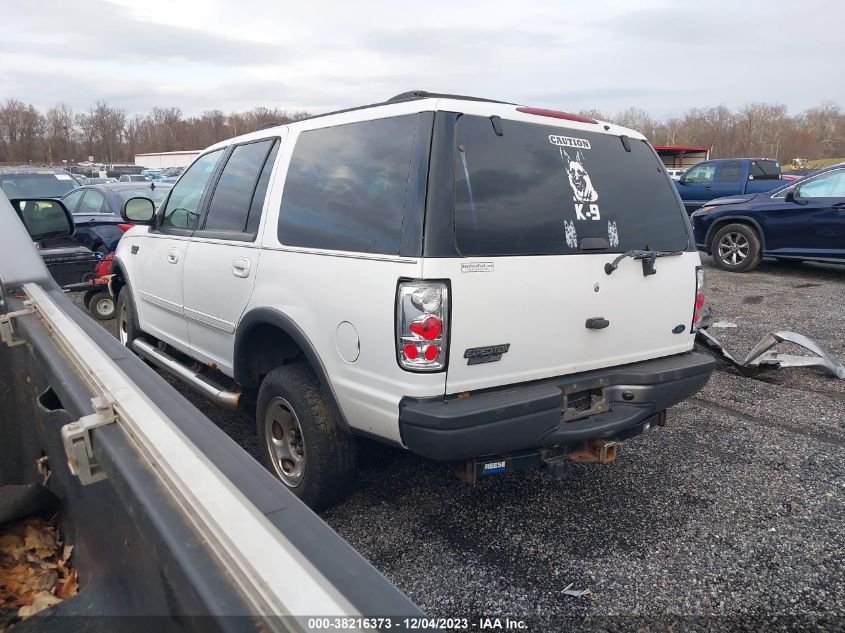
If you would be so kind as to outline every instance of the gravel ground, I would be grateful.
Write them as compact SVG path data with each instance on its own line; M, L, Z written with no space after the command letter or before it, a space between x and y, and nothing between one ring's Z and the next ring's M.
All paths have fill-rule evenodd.
M557 631L572 623L582 630L843 630L845 616L845 383L811 369L772 370L752 379L721 363L704 391L670 410L668 425L624 444L614 465L575 466L559 481L537 471L492 477L470 487L457 480L442 466L393 449L362 442L361 474L353 495L322 517L430 616L466 617L475 631L482 617L508 617L525 620L530 631ZM786 329L805 334L844 360L845 267L766 262L753 274L730 274L717 270L707 257L708 297L716 321L730 321L739 327L710 330L741 358L768 330ZM219 411L183 387L178 388L255 456L258 444L249 417ZM591 590L592 597L573 597L562 593L568 587Z

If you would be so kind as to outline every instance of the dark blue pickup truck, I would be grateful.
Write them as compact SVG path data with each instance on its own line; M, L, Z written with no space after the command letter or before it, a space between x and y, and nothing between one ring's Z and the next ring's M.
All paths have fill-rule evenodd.
M779 161L763 158L733 158L709 160L698 164L689 169L675 184L686 209L687 213L691 213L713 199L730 196L760 193L772 190L784 184L781 178L781 167Z

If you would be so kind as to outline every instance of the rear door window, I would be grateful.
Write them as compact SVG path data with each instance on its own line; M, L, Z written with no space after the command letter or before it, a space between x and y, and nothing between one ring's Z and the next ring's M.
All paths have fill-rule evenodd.
M463 115L458 119L455 182L455 238L458 251L467 256L578 254L584 239L590 238L590 250L603 243L605 251L620 252L633 249L686 250L688 237L684 216L671 181L666 177L659 159L646 142L632 139L628 142L631 152L626 150L619 136L504 120L502 136L497 136L489 118Z
M742 174L742 163L738 161L730 161L721 164L721 168L718 179L721 182L740 182Z
M85 193L77 212L79 214L91 214L110 213L111 211L106 203L104 195L100 192L94 189L88 189Z
M278 230L279 241L286 245L365 253L398 254L400 245L412 150L418 115L414 114L349 124L302 132L297 140L285 181Z
M266 191L266 178L261 192L258 186L269 154L275 145L275 139L268 139L236 146L223 169L211 199L203 230L211 230L235 232L246 232L248 221L251 215L258 216L252 224L256 228ZM254 200L260 199L260 204L253 204Z

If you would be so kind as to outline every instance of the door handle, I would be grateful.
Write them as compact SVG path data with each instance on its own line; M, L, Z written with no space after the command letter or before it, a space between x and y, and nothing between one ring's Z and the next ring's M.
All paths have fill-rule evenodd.
M585 327L589 329L603 329L609 326L610 322L602 317L593 317L587 319L585 323Z
M832 205L833 208L840 209L845 208L845 202L840 202Z
M708 185L703 188L706 190L711 190L712 188L712 186Z
M167 259L168 263L172 264L176 264L179 259L179 250L176 248L171 248L167 253Z
M250 261L245 258L236 258L232 263L232 271L233 275L240 278L244 278L248 277L250 270Z

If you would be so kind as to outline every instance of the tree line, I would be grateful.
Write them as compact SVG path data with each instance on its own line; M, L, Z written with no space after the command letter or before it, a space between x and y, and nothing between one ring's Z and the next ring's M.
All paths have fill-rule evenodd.
M186 116L179 107L153 108L149 113L131 115L101 99L87 111L77 112L63 103L44 111L11 97L0 108L0 163L56 164L81 162L93 155L95 162L110 163L134 162L134 154L142 153L201 149L221 140L254 130L266 124L290 122L309 116L308 112L294 112L277 108L256 108L246 112L226 114L220 110L208 110L197 116ZM767 156L786 162L796 158L819 159L845 156L845 114L837 104L826 102L791 116L782 104L751 103L733 110L723 105L690 109L681 115L657 118L634 106L612 115L589 109L578 114L613 122L642 132L656 145L682 145L710 147L712 157Z
M90 155L99 163L133 163L135 154L144 153L202 149L226 138L253 131L266 124L291 122L309 116L308 112L292 112L276 108L256 108L246 112L226 114L219 110L208 110L197 116L185 116L179 107L154 108L148 113L129 116L126 111L101 100L86 112L76 112L66 104L59 104L43 112L34 106L15 99L7 99L0 109L0 164L61 164L65 159L69 164L86 161Z

